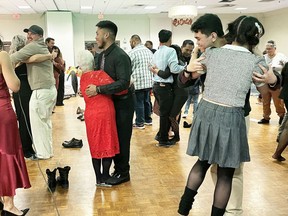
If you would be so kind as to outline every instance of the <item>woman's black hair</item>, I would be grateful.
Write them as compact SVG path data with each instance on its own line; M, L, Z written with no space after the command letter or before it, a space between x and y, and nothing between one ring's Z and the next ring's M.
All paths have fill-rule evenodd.
M241 45L245 45L246 43L249 47L249 49L251 52L253 48L258 44L259 44L259 39L264 35L265 31L263 26L257 18L249 16L241 16L232 22L228 24L228 32L225 36L227 43L231 43L234 41L240 44Z

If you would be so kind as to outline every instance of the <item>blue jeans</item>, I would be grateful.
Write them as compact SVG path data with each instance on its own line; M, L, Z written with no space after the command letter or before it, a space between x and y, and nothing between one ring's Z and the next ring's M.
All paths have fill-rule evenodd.
M151 113L152 112L151 108L150 93L150 89L142 89L140 90L135 90L135 96L134 100L136 116L136 120L135 121L136 125L141 126L139 125L144 125L144 123L150 123L152 122Z
M184 113L188 114L188 113L192 99L193 101L193 114L196 110L198 105L198 102L199 94L190 94L189 93L188 98L186 102L185 109Z

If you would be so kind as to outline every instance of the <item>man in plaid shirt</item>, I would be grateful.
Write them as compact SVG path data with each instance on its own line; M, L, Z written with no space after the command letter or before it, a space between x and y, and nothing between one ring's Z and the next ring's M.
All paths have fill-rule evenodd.
M135 89L135 107L136 117L134 125L133 123L134 128L143 129L145 128L145 125L152 125L151 111L151 105L150 92L152 88L153 83L152 78L152 74L149 69L149 66L152 60L153 55L151 51L141 43L141 38L137 35L133 35L130 40L130 44L132 49L128 54L131 60L132 68L132 75L131 79L134 83Z

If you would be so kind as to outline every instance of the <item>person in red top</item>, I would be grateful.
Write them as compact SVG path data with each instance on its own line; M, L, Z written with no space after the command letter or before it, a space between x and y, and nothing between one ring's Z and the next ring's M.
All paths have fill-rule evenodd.
M107 73L102 70L93 71L94 65L94 57L87 49L79 54L78 64L83 73L82 73L80 81L80 88L86 104L84 115L86 127L86 131L93 165L96 177L96 186L106 186L105 181L110 177L109 172L113 157L120 152L117 130L116 125L116 120L114 104L111 95L99 94L94 97L88 97L85 91L88 85L93 84L97 86L105 85L113 83L114 81ZM126 92L122 91L119 95ZM101 174L101 166L103 171Z

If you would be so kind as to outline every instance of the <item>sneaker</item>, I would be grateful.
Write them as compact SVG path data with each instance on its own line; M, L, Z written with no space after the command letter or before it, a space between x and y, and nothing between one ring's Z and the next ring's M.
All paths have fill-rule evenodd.
M142 125L137 125L135 122L133 125L133 128L140 129L145 129L145 125L144 124Z
M144 125L151 126L152 124L152 122L145 122Z
M263 118L263 120L262 118L259 122L258 120L258 124L269 124L270 120L267 120Z

